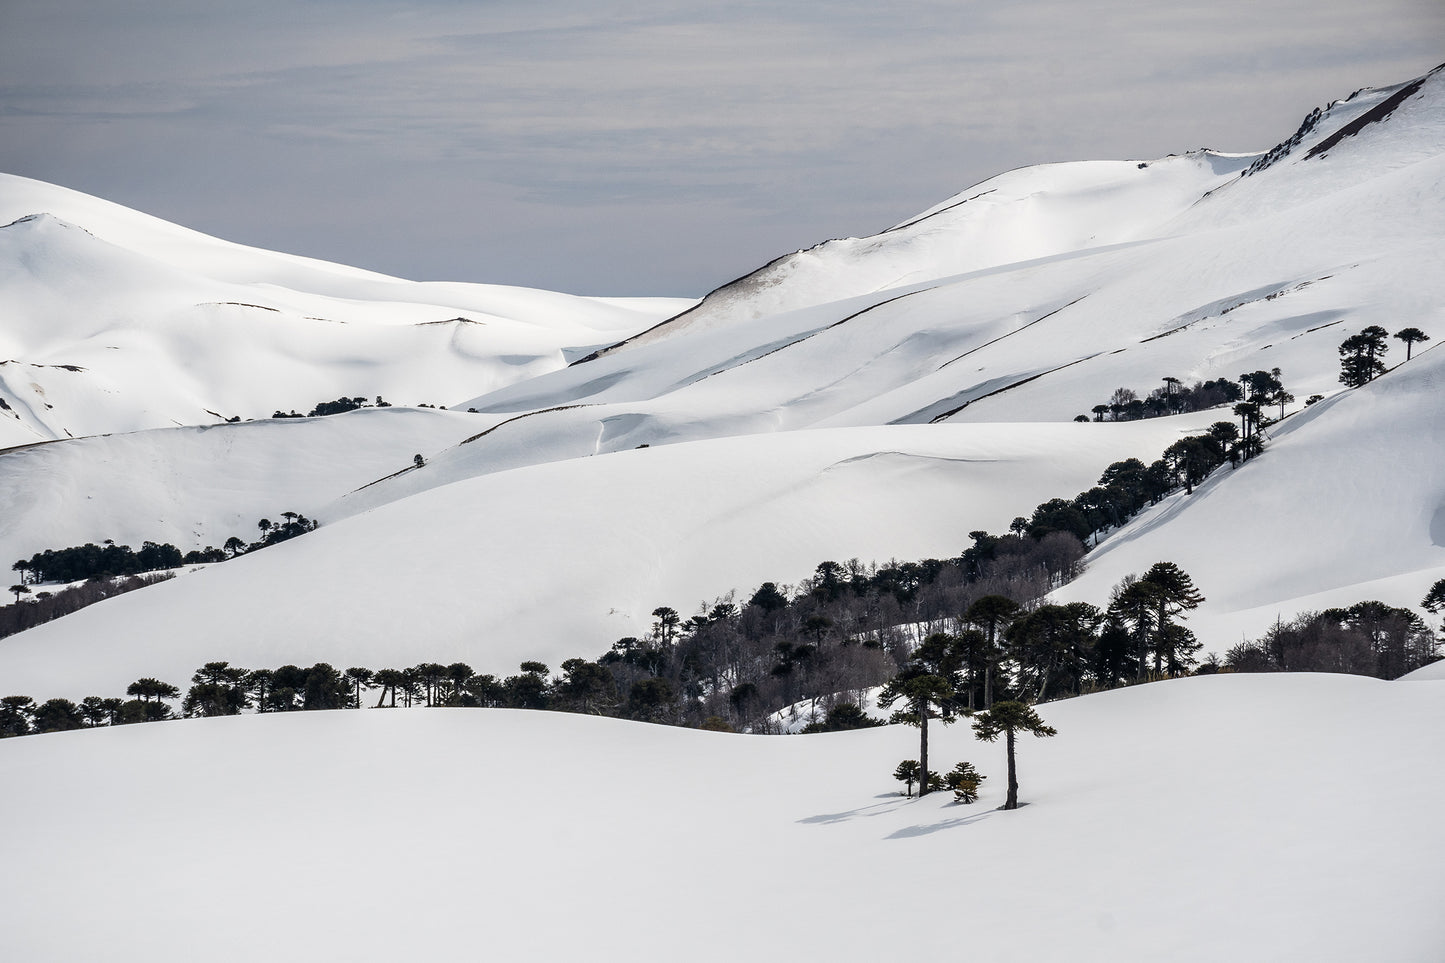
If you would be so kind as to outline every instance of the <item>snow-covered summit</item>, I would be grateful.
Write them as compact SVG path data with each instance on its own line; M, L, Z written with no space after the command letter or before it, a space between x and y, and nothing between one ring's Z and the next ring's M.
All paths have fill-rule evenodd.
M445 404L461 396L557 368L591 347L637 330L689 303L673 299L596 299L493 285L404 281L349 267L234 245L77 192L10 175L0 177L0 360L0 401L0 447L58 438L186 424L213 424L230 417L256 418L341 397L385 395L400 404Z

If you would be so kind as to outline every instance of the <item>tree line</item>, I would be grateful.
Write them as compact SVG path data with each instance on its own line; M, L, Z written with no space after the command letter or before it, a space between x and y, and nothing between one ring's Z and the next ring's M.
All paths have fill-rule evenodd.
M1108 400L1092 407L1093 421L1132 421L1206 410L1244 400L1244 391L1239 383L1223 378L1195 382L1192 388L1173 376L1165 376L1161 386L1145 392L1143 398L1134 388L1117 387ZM1089 415L1077 415L1074 421L1090 421Z
M788 608L810 611L831 591L823 587L844 568L827 563L790 598L768 582L744 606L681 621L672 609L660 608L648 639L622 639L598 660L567 659L555 675L545 663L528 661L507 677L476 673L467 663L423 663L404 669L335 668L327 663L251 670L216 661L197 669L183 698L179 687L153 678L138 679L122 697L53 698L38 704L27 695L0 698L0 737L175 719L174 699L185 717L358 708L441 706L553 710L721 730L771 731L766 720L781 704L766 700L756 682L738 680L768 676L778 681L812 669L814 684L807 689L832 700L825 719L806 731L832 731L880 724L862 712L816 650L805 656L785 640L709 662L718 640L710 628L738 619L739 640ZM1180 620L1204 600L1190 577L1172 562L1158 562L1140 578L1126 577L1113 589L1107 609L1081 602L1022 604L1004 595L982 595L914 646L903 634L878 636L867 628L847 640L837 636L836 649L873 654L873 685L888 677L879 705L902 704L889 721L917 725L922 735L916 774L922 793L932 787L927 766L927 720L970 717L1014 720L996 731L1032 731L1034 717L1015 707L1153 679L1225 671L1331 671L1393 678L1434 661L1440 641L1414 612L1371 601L1282 621L1257 642L1241 643L1220 660L1196 661L1199 643ZM1433 585L1421 605L1431 612L1445 611L1444 578ZM801 625L808 639L820 639L818 624Z
M1019 629L1012 623L1041 597L1076 576L1086 550L1083 540L1132 516L1170 491L1188 462L1168 453L1150 467L1133 458L1109 466L1096 487L1072 500L1053 499L1036 507L1030 519L1016 518L1007 534L969 533L973 544L955 558L865 565L857 560L819 563L813 576L794 588L766 581L742 603L731 593L687 618L668 605L655 608L650 634L620 639L595 660L569 660L555 680L539 662L506 679L469 675L452 690L453 704L575 710L581 697L582 711L671 724L771 731L777 724L769 717L776 708L877 686L897 673L922 638L937 630L962 636L970 648L968 706L993 704L995 684L1007 690L1014 678L1001 681L997 668L1013 651L1030 653L1019 668L1022 684L1037 685L1036 698L1096 679L1107 686L1129 676L1137 640L1153 637L1139 622L1116 617L1102 645L1078 643L1073 660L1057 658L1043 638L1081 637L1103 631L1095 609L1043 606ZM285 681L269 696L229 682L230 701L213 703L263 711L336 707L320 695L326 684L301 682L294 667L283 667L277 671ZM373 680L380 680L382 701L436 705L436 687L427 683L437 669L380 669L354 685L356 702ZM1170 667L1190 653L1188 641L1171 636ZM1011 638L1032 640L1012 648Z
M274 523L265 518L258 520L259 538L249 543L234 535L228 538L221 549L210 547L183 553L173 544L144 541L139 551L106 539L101 546L93 543L58 549L48 549L12 563L12 570L20 574L20 582L10 590L18 598L27 593L26 584L75 582L95 578L113 578L178 568L184 565L224 561L242 554L261 549L315 530L320 524L299 513L289 511L282 513L282 522Z
M361 707L364 695L378 689L376 706L442 705L554 709L697 727L775 732L777 709L807 701L828 713L818 728L849 728L873 723L851 702L861 691L907 675L921 652L946 651L952 675L949 698L964 712L989 711L999 701L1037 702L1153 678L1263 666L1253 649L1198 665L1200 644L1181 620L1204 599L1186 572L1164 561L1114 587L1106 606L1043 603L1043 597L1078 574L1086 544L1182 485L1188 490L1231 457L1230 441L1244 438L1231 422L1219 422L1203 434L1180 439L1150 466L1131 458L1108 466L1096 486L1070 500L1052 499L1014 520L1006 534L970 532L971 545L954 558L880 564L826 561L796 587L765 582L742 602L732 592L686 617L667 605L655 609L650 633L620 639L594 660L568 659L555 677L543 662L524 662L519 673L502 678L474 673L468 665L426 663L406 669L333 668L327 664L249 671L211 662L194 677L180 712L195 715ZM1402 636L1378 629L1389 618L1325 633L1332 640L1365 631L1379 659L1303 659L1309 644L1271 643L1272 664L1283 669L1322 664L1391 677L1434 658L1435 636L1416 628ZM86 705L109 705L106 724L168 717L161 705L173 695L107 702L96 697L73 707L84 725ZM45 718L76 719L60 700ZM301 515L290 521L315 527Z
M1435 661L1440 640L1415 611L1368 599L1350 606L1297 614L1291 621L1278 620L1259 640L1243 642L1229 649L1222 660L1211 660L1211 666L1239 672L1314 671L1364 675L1392 680ZM1421 604L1433 614L1445 608L1445 579L1436 582Z
M96 602L174 578L174 573L164 572L116 578L95 578L78 585L68 586L51 591L43 590L34 592L23 602L0 606L0 638L15 634L21 631L72 613Z

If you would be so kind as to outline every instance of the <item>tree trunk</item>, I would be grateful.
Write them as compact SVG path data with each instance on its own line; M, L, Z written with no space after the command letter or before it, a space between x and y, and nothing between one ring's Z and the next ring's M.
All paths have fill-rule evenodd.
M1016 775L1014 731L1010 728L1006 733L1007 774L1008 788L1004 810L1015 810L1018 805L1018 788Z
M1162 675L1162 659L1167 637L1167 627L1164 601L1161 597L1157 618L1157 628L1158 638L1154 653L1154 672L1156 677Z
M920 790L919 794L920 798L928 793L928 731L927 727L928 715L928 705L926 701L919 707L920 731Z

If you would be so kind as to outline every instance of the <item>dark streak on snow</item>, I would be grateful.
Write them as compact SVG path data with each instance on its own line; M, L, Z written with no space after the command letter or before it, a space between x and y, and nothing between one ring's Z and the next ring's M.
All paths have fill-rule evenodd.
M886 234L910 227L930 218L940 215L986 195L996 192L996 187L969 197L940 209L890 228L882 233Z
M950 410L942 413L930 419L929 424L936 424L953 416L977 401L986 399L1031 382L1037 379L1091 359L1098 355L1089 355L1011 383L980 396L969 400Z
M941 365L935 370L940 370L980 350L1025 330L1030 327L1047 319L1076 304L1085 299L1088 295L1086 294L1051 311L1022 326L989 341L977 346Z
M471 443L491 433L508 424L533 416L548 413L587 407L594 407L598 405L578 404L569 404L526 412L505 420L480 433L467 438L457 444L460 446Z
M1422 86L1427 77L1421 77L1403 87L1394 94L1359 117L1342 127L1306 152L1304 160L1323 156L1346 137L1353 136L1371 124L1385 120L1407 99L1415 94Z
M225 306L235 306L258 309L276 313L280 313L279 309L267 306L255 304L239 302L212 302L215 304Z

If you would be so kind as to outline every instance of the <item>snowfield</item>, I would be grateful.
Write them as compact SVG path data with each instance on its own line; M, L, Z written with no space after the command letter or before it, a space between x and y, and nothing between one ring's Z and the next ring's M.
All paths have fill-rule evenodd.
M814 736L752 737L673 729L579 716L503 710L340 711L187 721L0 741L0 817L11 827L0 889L0 956L31 960L118 960L411 957L418 953L510 959L895 959L901 952L1029 963L1136 960L1436 961L1444 944L1440 834L1431 831L1445 785L1439 732L1445 731L1445 683L1311 676L1214 676L1154 684L1041 707L1057 738L1020 741L1021 810L1003 813L1003 748L974 742L965 724L935 731L933 750L943 769L965 758L987 775L978 804L957 806L948 792L908 801L890 775L899 759L917 756L916 730L898 727ZM127 885L100 886L94 878L123 871Z

